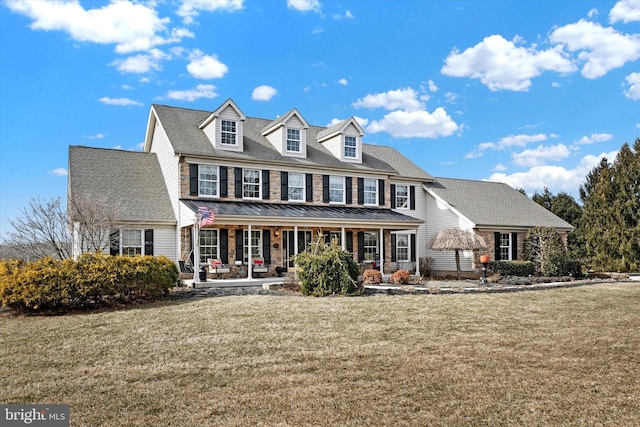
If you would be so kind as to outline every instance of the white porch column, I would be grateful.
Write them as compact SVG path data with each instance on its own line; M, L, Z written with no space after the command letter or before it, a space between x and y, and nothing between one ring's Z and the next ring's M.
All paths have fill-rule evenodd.
M345 227L341 227L341 238L342 248L345 252L347 247L346 244L346 231Z
M193 249L194 257L194 283L199 283L199 266L200 262L199 249L199 219L197 214L193 225L194 229L194 245Z
M384 261L384 235L383 228L380 228L380 252L379 250L380 256L380 271L383 275L384 273L384 267L383 269Z
M248 226L248 259L247 268L248 276L248 280L253 280L252 273L252 263L253 265L252 258L252 227L250 223Z
M419 234L417 229L414 235L415 242L414 243L416 250L416 271L415 273L419 278L420 274L419 264L420 256L420 248L418 236Z
M298 253L298 243L299 245L298 238L298 226L294 224L294 254L297 255ZM294 276L297 280L297 263L295 263L294 266Z

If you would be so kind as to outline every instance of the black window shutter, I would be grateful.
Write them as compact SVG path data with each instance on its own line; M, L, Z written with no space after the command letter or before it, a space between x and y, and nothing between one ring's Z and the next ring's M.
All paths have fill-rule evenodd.
M112 230L109 236L110 242L110 255L114 256L119 255L120 251L120 231L118 230Z
M416 235L409 235L410 241L411 259L410 257L411 262L415 262L416 260Z
M397 238L396 234L391 234L391 262L396 262L397 260L397 247L396 249L397 242Z
M308 202L312 202L313 200L313 174L306 174L306 201Z
M345 246L347 251L351 253L353 253L353 232L351 231L347 231L345 234L346 241L346 245Z
M267 200L270 198L270 171L268 170L262 170L262 199Z
M415 210L416 208L416 201L415 186L411 186L409 187L410 193L410 210Z
M244 253L243 249L244 237L244 230L240 229L236 229L236 261L241 260L239 261L244 261Z
M325 203L329 203L330 199L329 194L329 175L323 175L323 202Z
M513 232L512 234L511 232L511 256L512 260L517 260L518 254L518 249L517 244L518 246L517 237L517 233Z
M282 171L281 172L281 200L288 200L288 172Z
M364 178L357 178L357 190L358 204L363 206L364 202Z
M198 165L196 164L191 164L189 165L190 175L190 195L193 196L198 196L198 178L199 180L198 171Z
M270 230L263 230L262 234L263 242L263 254L264 262L268 265L271 261L271 254L270 249L271 245L270 238Z
M495 261L499 261L501 260L500 255L500 232L494 232L494 259Z
M358 232L357 238L358 240L358 262L362 262L364 259L364 232Z
M152 229L145 229L144 232L144 255L148 255L152 256L155 254L153 253L154 247L154 230Z
M390 186L391 200L391 208L394 209L396 208L396 188L395 184L391 184Z
M379 202L379 206L384 206L385 204L385 180L383 179L379 179L378 182L378 190Z
M225 166L220 166L220 196L223 197L227 197L228 195L228 168Z
M220 258L223 264L228 264L228 229L220 229L219 233L220 233L219 237L220 247Z
M242 179L243 177L242 168L235 167L234 170L235 192L235 197L238 198L242 198L243 196Z
M352 204L352 178L350 177L346 177L345 180L345 190L346 196L345 200L346 204Z

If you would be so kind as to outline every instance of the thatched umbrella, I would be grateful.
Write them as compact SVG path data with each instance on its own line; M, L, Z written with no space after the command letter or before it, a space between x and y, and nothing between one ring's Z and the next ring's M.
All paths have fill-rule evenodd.
M458 280L461 278L460 258L459 251L462 250L474 250L483 249L487 247L485 240L483 238L472 231L466 230L462 230L456 227L451 227L441 230L437 235L430 243L430 248L436 250L455 250L455 256Z

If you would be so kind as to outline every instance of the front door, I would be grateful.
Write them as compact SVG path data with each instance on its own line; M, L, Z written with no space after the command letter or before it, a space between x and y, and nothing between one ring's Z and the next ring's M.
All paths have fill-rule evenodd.
M298 231L298 251L295 250L295 230L284 230L282 237L283 241L282 246L284 249L285 264L289 272L289 268L293 268L294 264L291 258L297 253L303 252L310 244L312 239L312 235L311 231Z

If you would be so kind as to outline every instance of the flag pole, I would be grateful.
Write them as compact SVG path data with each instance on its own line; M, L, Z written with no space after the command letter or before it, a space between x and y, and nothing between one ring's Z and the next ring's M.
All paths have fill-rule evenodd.
M193 250L194 254L194 283L199 283L200 258L199 247L199 240L200 222L203 214L197 213L195 216L194 226L195 234L194 240L195 242Z

